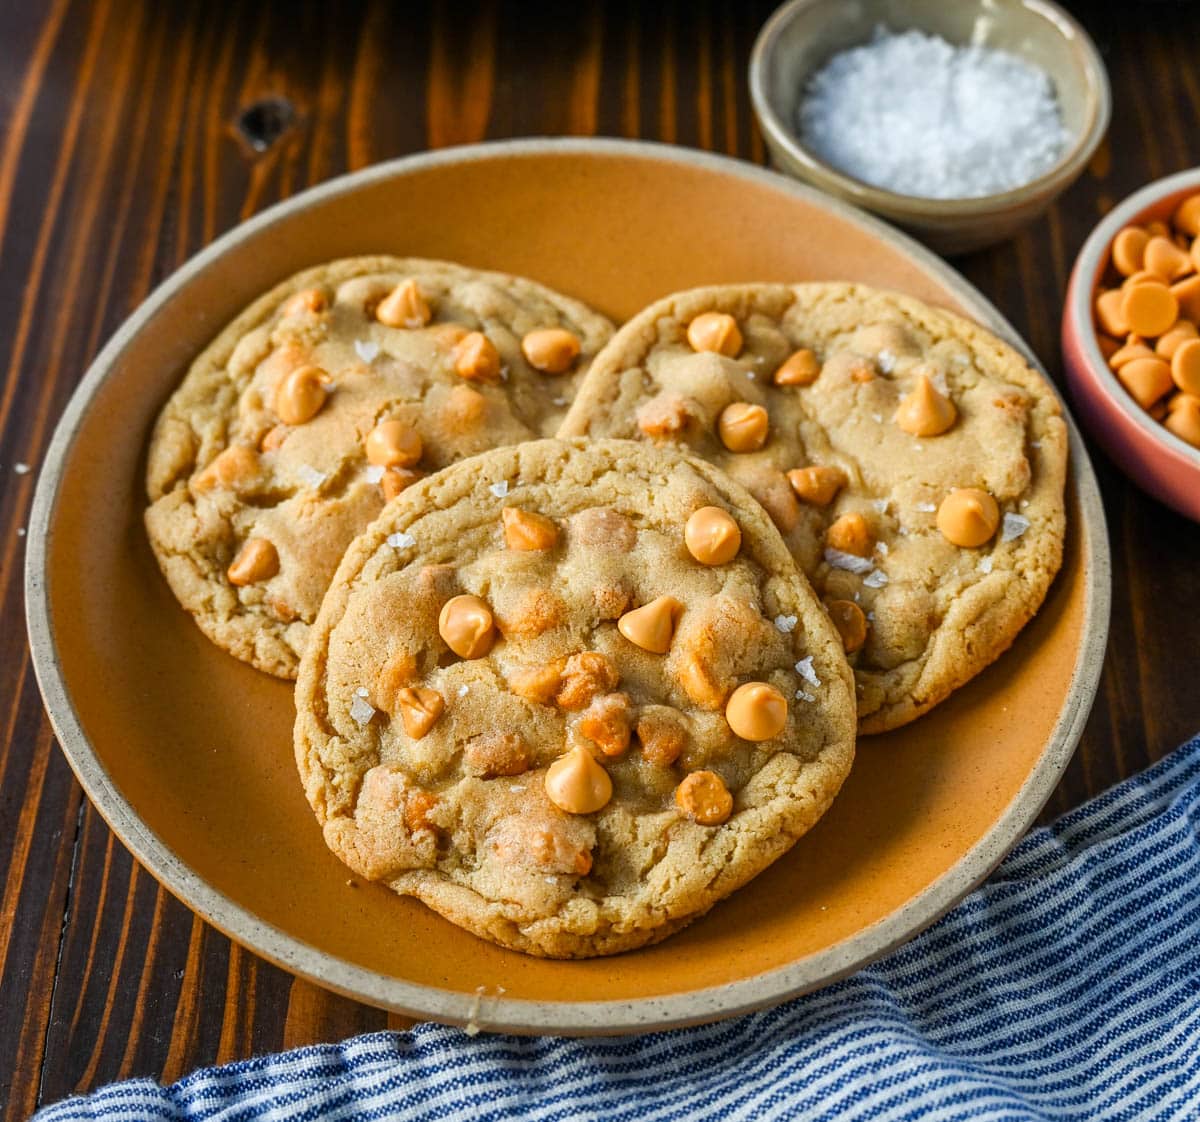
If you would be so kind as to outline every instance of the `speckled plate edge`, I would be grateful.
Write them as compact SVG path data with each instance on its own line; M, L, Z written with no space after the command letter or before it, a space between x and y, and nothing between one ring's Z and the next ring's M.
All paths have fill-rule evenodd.
M1018 348L1040 370L1040 363L995 307L938 257L883 222L783 176L731 158L649 142L600 139L527 139L463 146L402 158L331 180L288 199L224 234L167 278L123 324L96 358L71 398L53 436L40 473L29 524L25 574L26 616L35 673L53 729L84 791L119 838L161 884L217 929L279 966L353 998L415 1017L476 1026L487 1030L595 1035L662 1029L742 1014L820 988L860 969L932 924L986 877L1031 825L1057 784L1079 740L1098 687L1110 613L1111 567L1104 513L1093 469L1076 427L1068 415L1072 475L1083 517L1076 526L1088 580L1082 639L1066 702L1044 751L1012 802L983 838L949 870L895 912L833 946L778 969L743 980L679 994L609 1002L549 1002L473 996L391 978L334 957L265 922L211 886L182 862L144 822L118 789L84 733L62 674L55 643L45 579L50 531L65 459L90 405L124 349L166 301L251 232L261 231L310 204L418 170L504 156L520 157L549 153L603 155L680 163L756 183L799 197L900 248L954 292L970 314Z

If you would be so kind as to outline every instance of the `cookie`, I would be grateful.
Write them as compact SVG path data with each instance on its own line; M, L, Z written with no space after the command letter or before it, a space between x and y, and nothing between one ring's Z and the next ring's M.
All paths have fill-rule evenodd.
M146 530L173 593L214 643L267 673L294 678L307 634L346 545L381 511L384 501L426 473L490 448L553 434L588 363L612 332L610 323L583 305L529 280L432 261L365 256L322 265L288 279L249 307L198 357L158 418L148 450Z
M659 940L698 916L785 853L828 807L851 766L855 731L852 679L839 639L766 515L738 485L704 462L627 441L563 442L549 440L500 449L455 465L409 488L352 544L336 574L306 648L297 685L296 757L306 793L331 849L359 875L420 899L457 924L509 948L563 958L614 953Z
M924 714L995 659L1038 609L1062 560L1067 434L1058 399L1049 385L1016 351L974 323L903 296L848 284L719 286L673 295L645 309L623 327L594 362L560 431L560 436L624 437L688 449L731 474L765 506L841 630L856 677L861 733L882 732Z

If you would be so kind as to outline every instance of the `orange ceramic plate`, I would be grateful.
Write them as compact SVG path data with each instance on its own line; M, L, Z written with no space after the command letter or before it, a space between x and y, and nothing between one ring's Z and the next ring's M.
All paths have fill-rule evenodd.
M942 262L884 225L778 176L744 164L673 148L609 141L528 141L444 151L381 165L303 193L222 237L163 284L108 343L71 401L46 459L29 531L26 598L36 671L53 724L82 785L121 839L163 884L214 925L266 958L346 994L411 1015L513 1030L606 1033L705 1020L766 1005L844 976L924 928L985 876L1034 819L1072 754L1096 689L1107 628L1110 576L1103 516L1091 466L1073 429L1067 560L1040 614L999 662L919 723L861 744L856 768L830 813L785 858L698 923L657 946L613 958L579 962L544 961L497 948L460 930L417 903L374 886L349 887L347 870L326 850L293 769L291 686L254 671L211 645L174 601L154 563L142 528L144 448L153 419L194 354L252 298L295 270L339 256L378 252L439 257L525 274L587 301L619 321L669 291L714 282L859 279L953 308L1014 337L993 308Z

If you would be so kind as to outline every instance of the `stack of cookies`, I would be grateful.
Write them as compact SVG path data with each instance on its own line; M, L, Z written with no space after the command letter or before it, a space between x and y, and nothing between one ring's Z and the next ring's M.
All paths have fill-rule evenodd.
M618 330L587 306L528 280L433 261L376 257L336 262L299 274L252 304L197 359L158 420L149 448L147 534L173 592L214 643L266 673L297 679L294 747L301 780L328 845L357 875L419 898L454 922L507 947L556 958L614 953L656 941L685 925L783 855L827 810L853 764L855 737L915 720L999 656L1041 604L1062 557L1067 436L1056 395L1013 349L972 323L907 298L851 284L745 285L680 292L647 308Z

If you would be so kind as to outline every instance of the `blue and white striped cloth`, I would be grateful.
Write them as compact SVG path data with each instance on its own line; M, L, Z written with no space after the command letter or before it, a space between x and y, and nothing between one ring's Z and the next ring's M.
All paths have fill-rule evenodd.
M1025 839L985 885L932 928L884 960L827 989L769 1011L709 1026L627 1038L588 1040L478 1036L431 1024L200 1071L165 1089L145 1079L116 1085L44 1110L41 1122L83 1119L384 1119L540 1120L815 1119L1200 1119L1200 744L1197 738L1151 769Z

